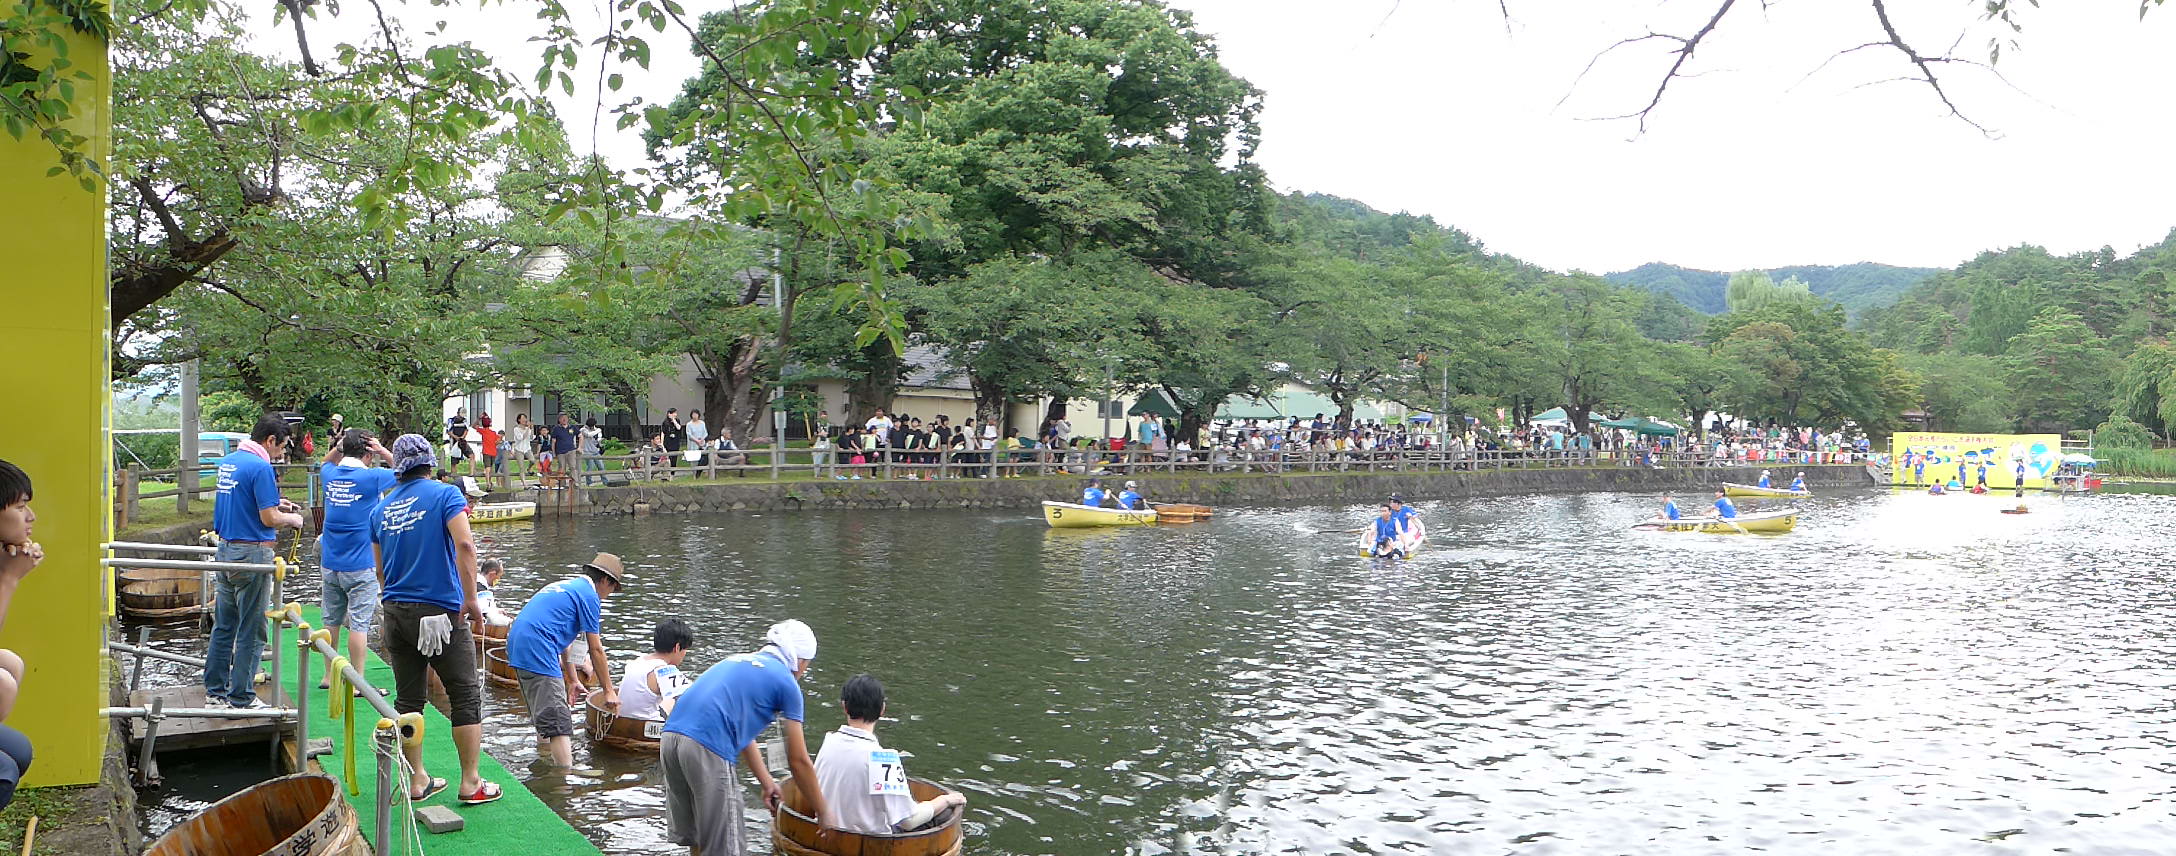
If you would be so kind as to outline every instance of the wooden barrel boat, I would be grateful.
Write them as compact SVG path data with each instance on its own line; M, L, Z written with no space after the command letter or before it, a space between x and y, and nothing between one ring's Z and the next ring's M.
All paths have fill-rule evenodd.
M806 802L789 777L780 783L784 798L772 826L773 852L787 856L959 856L963 848L962 811L950 808L927 828L910 833L894 834L862 834L834 831L824 838L818 838L818 826L805 814ZM953 792L949 789L921 779L909 779L910 797L918 802Z
M623 750L655 753L659 750L664 722L660 720L644 720L619 717L602 705L603 689L590 690L585 701L586 726L590 739L594 742Z
M1362 533L1359 547L1360 557L1365 558L1388 558L1409 559L1416 555L1424 545L1426 536L1425 525L1417 516L1410 520L1410 537L1405 541L1395 545L1385 552L1377 554L1371 525Z
M516 502L490 503L475 505L470 510L471 523L502 522L533 518L537 511L537 503L530 501Z
M1175 513L1189 514L1197 518L1205 518L1213 515L1213 507L1203 505L1183 503L1149 503L1158 512L1160 517L1165 514Z
M1635 528L1674 532L1700 532L1710 534L1780 534L1789 532L1794 528L1799 513L1795 508L1774 511L1747 513L1727 520L1717 517L1687 517L1675 520L1655 518L1636 524Z
M488 622L470 621L470 628L479 656L489 648L505 646L510 625L495 625Z
M1045 501L1041 503L1046 521L1052 528L1082 528L1145 525L1157 522L1159 513L1154 509L1144 510L1128 510L1113 508L1102 508L1070 503Z
M328 775L303 773L272 779L232 795L170 830L144 850L145 856L369 856L373 852L359 830L356 812L342 797L338 781Z
M117 571L117 580L123 584L142 581L183 579L194 580L201 580L204 572L196 570L143 568L124 568Z
M118 592L119 601L123 609L131 611L150 610L168 610L202 605L202 584L199 578L191 576L187 578L133 581L123 583Z
M1722 487L1726 496L1735 497L1764 498L1802 498L1811 496L1810 491L1794 491L1783 488L1764 488L1756 486L1731 483L1725 482Z
M494 683L510 686L519 686L519 673L508 661L506 648L501 645L485 649L484 656L487 678Z

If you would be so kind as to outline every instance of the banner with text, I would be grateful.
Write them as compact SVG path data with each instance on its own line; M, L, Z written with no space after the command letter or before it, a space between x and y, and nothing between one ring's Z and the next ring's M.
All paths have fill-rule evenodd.
M2061 435L2051 434L1974 434L1927 432L1903 432L1892 436L1892 483L1899 485L1924 485L1956 481L1967 489L1983 482L1991 489L2012 489L2020 486L2019 475L2022 464L2023 488L2043 487L2062 461Z

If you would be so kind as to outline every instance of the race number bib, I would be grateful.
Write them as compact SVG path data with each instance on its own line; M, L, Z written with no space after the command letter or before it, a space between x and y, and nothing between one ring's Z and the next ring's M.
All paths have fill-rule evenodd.
M647 739L661 739L662 733L663 721L650 721L643 724L643 736Z
M898 752L890 750L872 750L870 754L869 768L870 795L909 795L908 783Z

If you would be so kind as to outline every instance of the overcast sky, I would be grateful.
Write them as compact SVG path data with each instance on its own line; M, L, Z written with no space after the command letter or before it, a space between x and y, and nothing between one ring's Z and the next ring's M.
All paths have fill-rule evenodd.
M1424 213L1469 232L1493 249L1553 268L1609 272L1656 260L1715 270L1868 261L1947 268L1985 250L2034 242L2064 253L2110 245L2125 253L2161 239L2176 222L2176 112L2166 109L2176 72L2176 9L2157 10L2141 22L2131 2L2065 3L2027 12L2021 50L2006 50L1998 67L2009 83L1968 65L1938 67L1954 101L1992 137L1951 116L1924 83L1888 82L1913 71L1896 52L1870 47L1820 66L1840 50L1880 38L1878 21L1864 0L1742 0L1651 113L1645 134L1633 120L1592 121L1644 106L1668 66L1670 46L1657 40L1618 49L1573 86L1592 57L1615 41L1651 31L1688 35L1712 13L1717 0L1506 0L1510 21L1488 0L1178 0L1216 40L1226 65L1265 92L1263 163L1278 188L1348 196L1382 209ZM1983 58L1993 27L1977 23L1976 2L1890 3L1899 31L1925 54ZM455 12L448 36L474 40L526 79L537 66L527 16L495 3L482 15ZM680 33L655 36L652 71L629 71L627 92L667 101L696 66ZM587 149L592 65L585 64L577 97L563 101L576 145ZM622 166L639 165L642 151L632 134L614 135L606 115L597 147ZM446 11L412 3L396 7L417 39ZM260 41L278 50L280 30L257 29ZM725 5L688 1L692 13Z

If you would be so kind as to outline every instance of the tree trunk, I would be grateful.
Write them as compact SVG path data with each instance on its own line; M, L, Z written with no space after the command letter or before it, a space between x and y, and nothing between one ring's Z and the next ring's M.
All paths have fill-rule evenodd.
M898 390L903 362L891 349L888 341L881 339L862 349L862 360L869 368L861 376L846 383L846 424L861 424L874 415L876 408L891 409Z
M1008 436L1009 426L1005 424L1005 395L1003 390L988 384L979 378L970 376L970 384L975 397L976 417L982 425L997 424L1000 437Z
M763 418L768 408L766 384L760 376L763 339L751 336L740 339L723 355L692 354L700 366L705 420L713 425L731 429L736 437L746 441L769 436L767 421Z

